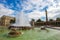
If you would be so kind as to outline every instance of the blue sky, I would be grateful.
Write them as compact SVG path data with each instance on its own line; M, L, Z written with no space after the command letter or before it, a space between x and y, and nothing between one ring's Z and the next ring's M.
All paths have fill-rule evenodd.
M48 18L51 19L57 19L55 18L60 17L59 14L60 16L60 0L0 0L0 16L6 15L10 16L14 16L19 12L22 10L26 13L24 14L27 14L29 18L29 19L33 19L32 18L37 20L38 19L40 18L41 20L45 20L45 9L47 9L48 13Z

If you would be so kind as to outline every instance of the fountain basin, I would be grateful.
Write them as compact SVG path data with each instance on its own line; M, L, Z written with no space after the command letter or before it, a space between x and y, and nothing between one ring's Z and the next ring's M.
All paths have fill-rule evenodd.
M8 29L15 28L19 29L20 30L29 30L33 28L29 26L9 26Z
M28 16L27 18L28 14L27 16L24 11L20 11L16 16L16 21L13 25L12 23L10 27L9 28L9 29L14 28L16 28L20 30L27 30L31 29L31 25L30 24Z

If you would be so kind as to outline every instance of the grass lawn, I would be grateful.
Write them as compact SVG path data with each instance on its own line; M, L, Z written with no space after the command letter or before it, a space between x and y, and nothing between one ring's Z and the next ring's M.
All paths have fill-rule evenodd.
M0 32L0 40L60 40L60 31L58 30L57 30L46 28L50 31L48 32L45 30L39 30L39 28L35 28L35 30L30 30L22 31L24 34L14 38L8 37L7 36L7 35L9 31L8 30L4 30L4 32Z

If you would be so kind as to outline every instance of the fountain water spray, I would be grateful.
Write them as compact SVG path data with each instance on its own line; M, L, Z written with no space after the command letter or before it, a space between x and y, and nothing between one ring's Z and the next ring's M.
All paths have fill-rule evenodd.
M24 15L26 14L22 11L20 12L16 15L16 20L15 24L10 25L16 27L17 27L21 28L20 27L24 28L25 27L31 27L30 22L29 24L29 20L27 16L28 15Z

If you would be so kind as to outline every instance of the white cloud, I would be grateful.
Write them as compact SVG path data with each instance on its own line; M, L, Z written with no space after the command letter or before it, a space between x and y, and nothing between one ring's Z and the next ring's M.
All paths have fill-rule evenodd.
M54 21L57 17L58 15L60 18L59 14L60 16L60 6L56 7L54 6L50 6L48 9L48 17L54 19Z
M31 19L35 19L36 20L42 17L45 17L45 12L41 12L37 10L32 11L34 12L28 13L29 18Z
M45 7L46 6L54 5L56 3L52 0L45 0L47 1L39 0L30 0L27 2L23 2L25 3L21 5L23 5L23 10L25 6L25 10L26 8L31 9L32 6L34 9L34 7L38 10L39 10ZM27 5L27 6L26 7L26 5ZM34 5L36 6L33 6Z
M44 12L38 11L44 8L46 6L48 6L48 11L47 9L48 13L48 18L50 19L51 18L55 19L57 16L57 14L60 18L59 14L60 16L59 12L60 14L60 0L55 0L57 1L51 0L44 0L46 1L40 0L28 0L28 2L26 2L22 3L22 6L23 10L29 10L33 8L35 8L35 10L33 12L29 13L28 12L29 18L33 18L37 20L38 19L42 17L45 17L45 12L43 11ZM8 15L13 13L15 11L7 8L5 8L3 4L0 4L0 14L3 15ZM17 3L17 7L20 7L20 4ZM10 5L13 7L13 4ZM34 7L34 5L35 5L35 6ZM8 6L7 5L7 7L8 7Z
M0 4L0 17L3 15L9 15L13 13L15 11L4 7L4 5L2 4Z
M48 19L54 19L54 20L58 17L60 17L60 9L58 8L57 8L51 7L53 8L49 8L47 14L48 12ZM34 12L28 13L29 18L32 19L32 18L36 20L42 17L47 17L44 15L46 15L44 11L43 12L36 10L32 11ZM45 20L45 19L44 18L44 20Z
M44 8L46 6L48 6L48 11L47 9L48 13L48 18L51 19L51 18L54 19L58 16L56 15L59 15L60 13L60 0L55 0L57 1L53 0L44 0L46 1L40 0L29 0L28 2L24 2L28 5L29 5L31 6L26 6L26 8L24 9L30 10L28 9L35 8L35 11L32 12L28 14L30 18L38 19L42 17L45 17L45 12L43 11L44 12L38 11ZM25 6L24 4L23 8ZM33 4L33 5L32 6L32 4ZM36 6L33 6L34 5ZM59 16L59 17L60 17L60 16Z

